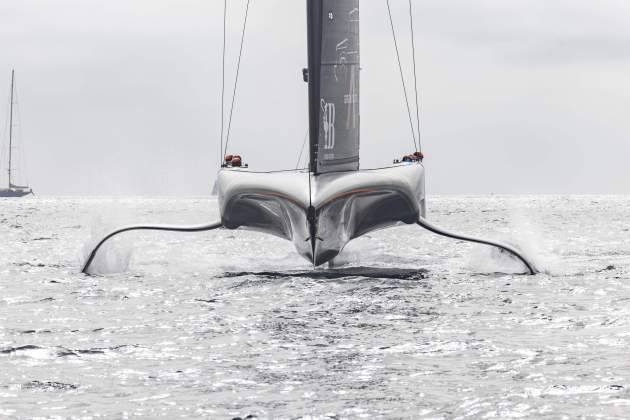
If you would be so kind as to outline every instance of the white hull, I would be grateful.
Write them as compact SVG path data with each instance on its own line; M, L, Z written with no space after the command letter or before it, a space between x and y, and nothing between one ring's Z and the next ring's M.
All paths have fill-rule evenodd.
M305 171L257 173L235 168L221 169L217 182L222 225L229 229L248 229L276 235L293 242L298 253L316 266L326 263L338 255L349 241L369 232L402 223L413 224L425 215L424 167L419 163L405 163L388 168L314 175Z
M224 168L219 173L216 185L218 190L221 220L201 226L180 226L136 225L117 229L102 239L93 249L83 268L83 273L88 273L91 264L101 246L109 239L118 234L133 230L151 230L189 232L209 231L223 227L229 229L249 229L274 235L293 242L298 253L317 267L335 258L351 240L372 231L400 224L417 224L434 233L454 239L494 246L521 260L529 274L537 273L536 267L517 249L501 243L449 232L431 224L426 219L424 168L419 162L412 162L381 169L333 173L314 175L306 171L297 171L258 173L236 168Z
M7 189L0 189L0 198L4 198L8 197L12 198L17 197L23 197L34 193L32 191L31 189L21 188L9 188Z

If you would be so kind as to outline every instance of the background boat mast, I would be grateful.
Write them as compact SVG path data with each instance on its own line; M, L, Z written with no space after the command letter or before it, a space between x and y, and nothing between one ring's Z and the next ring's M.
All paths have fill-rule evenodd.
M9 134L9 151L8 172L8 176L9 188L11 188L12 182L11 175L12 177L12 141L13 119L14 92L14 70L12 70L11 83L10 111Z

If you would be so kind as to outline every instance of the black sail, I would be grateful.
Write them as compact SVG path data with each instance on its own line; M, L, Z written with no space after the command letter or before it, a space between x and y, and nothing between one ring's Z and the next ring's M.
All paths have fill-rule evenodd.
M359 67L360 60L359 47L359 0L308 0L309 84L310 140L311 170L316 173L357 170L359 166Z

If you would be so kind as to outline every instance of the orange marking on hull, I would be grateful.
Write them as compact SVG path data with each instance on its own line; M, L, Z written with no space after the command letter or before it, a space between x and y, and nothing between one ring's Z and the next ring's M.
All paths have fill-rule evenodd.
M264 196L269 196L283 198L299 206L299 207L303 207L302 206L297 200L292 197L288 195L276 192L256 192L253 194L256 194Z
M378 191L377 189L369 188L359 188L338 194L323 202L324 205L343 197L350 195L361 193L370 193ZM260 195L265 196L269 196L282 198L292 202L300 207L302 207L301 203L292 197L282 193L274 192L265 192L259 191L254 193Z
M323 204L327 204L333 201L342 197L354 194L361 193L367 193L374 192L378 191L378 190L370 188L360 188L362 189L357 189L338 194L338 195L334 196L323 203Z

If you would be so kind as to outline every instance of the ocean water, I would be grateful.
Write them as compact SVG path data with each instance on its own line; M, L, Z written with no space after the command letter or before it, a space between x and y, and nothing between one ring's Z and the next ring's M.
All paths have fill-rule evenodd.
M86 246L110 227L131 222L204 223L217 218L217 204L210 198L33 198L0 201L0 418L243 418L322 419L387 418L440 419L518 418L537 419L621 419L630 417L630 196L437 196L429 198L429 221L457 232L507 240L525 250L543 272L535 276L520 275L517 263L480 245L469 245L436 236L413 225L376 232L353 242L343 254L340 268L314 270L296 254L291 243L252 232L222 230L195 234L141 232L127 234L106 250L97 263L100 275L87 276L79 273Z

